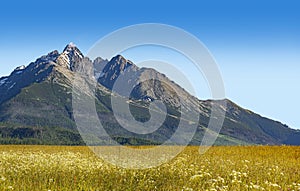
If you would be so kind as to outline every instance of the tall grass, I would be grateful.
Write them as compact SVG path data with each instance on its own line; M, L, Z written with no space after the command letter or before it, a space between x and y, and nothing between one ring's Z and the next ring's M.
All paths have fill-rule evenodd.
M300 190L300 147L284 146L275 146L213 147L203 155L198 154L199 147L187 147L184 152L168 163L162 165L154 168L142 170L133 170L120 168L112 165L98 158L86 147L42 146L0 146L0 190L24 190L28 191L55 190L81 190L123 190L191 190L267 190L271 191L282 190Z

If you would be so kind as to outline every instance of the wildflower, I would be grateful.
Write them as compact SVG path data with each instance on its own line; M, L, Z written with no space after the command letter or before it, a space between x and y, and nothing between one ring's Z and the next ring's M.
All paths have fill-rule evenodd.
M194 180L204 177L203 176L202 174L201 174L199 175L194 175L189 179Z

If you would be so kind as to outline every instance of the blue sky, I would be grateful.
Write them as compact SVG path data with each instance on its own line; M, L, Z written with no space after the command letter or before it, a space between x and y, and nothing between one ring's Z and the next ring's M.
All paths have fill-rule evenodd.
M129 25L143 23L162 23L182 28L200 39L214 56L222 73L226 91L226 96L238 104L262 115L282 122L294 128L300 128L299 110L300 106L300 14L300 3L296 1L260 1L256 0L246 1L185 1L181 2L171 1L86 1L82 2L70 1L54 1L49 2L39 1L19 1L2 2L0 9L0 76L7 75L18 65L26 65L38 57L55 49L61 51L68 42L75 42L84 54L98 40L105 35L115 30Z

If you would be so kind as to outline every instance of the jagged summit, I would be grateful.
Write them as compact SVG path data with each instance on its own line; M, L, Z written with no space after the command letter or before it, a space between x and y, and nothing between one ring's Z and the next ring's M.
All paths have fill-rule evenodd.
M84 56L82 53L75 44L71 42L71 43L68 44L64 49L62 54L66 54L70 57L75 56L81 58L85 57Z
M65 67L73 71L76 67L76 64L80 63L84 58L84 56L80 50L79 50L75 44L71 42L71 43L66 46L63 51L59 56L57 59L57 63L60 65Z
M80 50L73 44L75 43L71 43L67 45L62 53L56 50L52 51L47 54L40 57L35 61L31 63L27 66L23 65L18 67L14 69L10 75L4 78L1 78L0 89L0 104L5 101L14 96L20 93L22 89L35 83L39 83L52 78L57 70L53 70L56 66L57 68L62 67L69 69L71 73L74 69L74 68L81 64L84 57ZM62 75L68 75L67 73Z
M120 74L124 74L125 71L128 75L133 74L131 75L134 79L134 75L138 73L137 72L139 69L134 63L129 60L125 59L123 56L119 55L118 55L114 57L105 65L105 66L101 72L101 74L99 80L98 80L101 84L110 89L112 89L113 86L116 80Z
M134 64L129 60L128 60L121 55L117 55L115 56L110 60L113 61L120 63L129 62L127 63Z
M118 55L114 57L109 61L108 65L109 67L114 66L116 66L117 65L119 70L122 71L123 71L127 68L129 67L133 67L137 68L137 66L131 61L126 59L122 56L120 55Z
M72 42L70 43L64 48L63 53L66 52L66 53L77 52L79 55L83 57L83 55L76 45Z

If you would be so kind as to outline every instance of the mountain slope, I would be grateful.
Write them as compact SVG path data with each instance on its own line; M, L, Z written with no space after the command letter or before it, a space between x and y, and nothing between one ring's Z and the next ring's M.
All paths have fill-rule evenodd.
M260 144L299 144L300 140L299 131L288 128L287 126L280 123L260 116L250 111L243 109L229 100L214 101L212 100L202 101L192 96L182 88L169 79L164 75L152 69L146 68L139 68L132 63L119 55L106 64L99 79L99 83L110 89L112 89L115 82L118 77L122 77L122 86L117 91L120 95L125 95L129 88L133 90L130 95L132 99L146 101L152 101L157 99L161 100L170 105L175 109L180 106L180 101L178 97L183 98L181 101L181 109L196 111L200 116L200 127L204 128L208 126L208 118L211 112L212 104L216 105L221 110L225 110L222 103L227 102L226 116L223 127L221 130L221 134L249 143ZM149 78L154 80L144 80ZM187 118L189 116L182 116Z
M38 59L26 67L18 67L7 77L0 78L0 142L5 143L63 144L84 144L76 128L72 106L72 92L74 75L77 70L87 70L91 80L99 77L96 87L96 95L85 95L94 97L98 116L108 135L121 144L160 144L167 140L176 132L179 120L183 119L183 125L188 129L193 124L198 124L196 132L190 144L200 144L207 127L213 104L220 111L226 112L224 124L216 143L225 145L240 144L291 144L300 145L300 132L289 128L281 123L260 116L238 106L229 100L199 100L162 74L153 69L147 68L139 68L130 61L119 55L111 59L110 61L98 58L93 61L85 57L75 45L72 43L67 45L63 52L54 51ZM165 103L168 114L160 127L156 131L146 134L140 134L131 132L124 128L116 118L111 102L112 98L124 103L129 103L130 113L134 116L135 120L142 122L147 122L153 114L161 115L162 109L159 105L152 104L158 100ZM126 124L130 124L130 117L121 111L122 121ZM198 113L200 117L199 121L191 115L186 115L190 112ZM109 137L102 137L103 142L95 144L109 144ZM185 139L187 135L183 130L181 138ZM90 71L90 66L94 66L95 71ZM103 135L92 135L95 139ZM224 108L224 103L227 103L227 108ZM135 128L139 130L138 124ZM129 102L126 97L130 98Z

